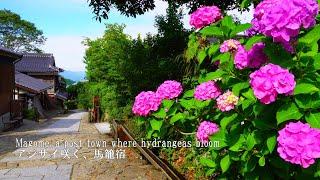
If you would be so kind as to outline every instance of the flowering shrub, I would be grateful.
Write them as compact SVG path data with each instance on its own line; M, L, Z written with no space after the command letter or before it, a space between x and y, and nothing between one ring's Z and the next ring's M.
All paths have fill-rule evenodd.
M158 87L157 91L156 92L159 98L160 97L162 99L172 99L176 98L182 93L183 89L181 83L180 83L176 81L169 80L167 81L166 81Z
M221 19L208 20L207 10L200 9L193 14L190 23L198 30L191 34L185 56L188 61L193 61L197 64L193 88L185 90L182 95L171 100L163 99L159 110L139 119L147 130L146 138L177 139L207 142L219 142L219 147L192 147L187 157L194 165L199 163L200 167L190 167L188 173L195 173L194 177L202 178L255 179L262 177L269 179L297 179L302 178L311 179L320 178L320 159L319 155L320 139L320 55L319 50L320 28L315 19L318 12L318 4L313 0L264 0L256 7L252 24L236 24L229 15ZM247 36L237 34L247 32ZM291 49L290 53L283 48ZM212 67L218 67L214 71Z

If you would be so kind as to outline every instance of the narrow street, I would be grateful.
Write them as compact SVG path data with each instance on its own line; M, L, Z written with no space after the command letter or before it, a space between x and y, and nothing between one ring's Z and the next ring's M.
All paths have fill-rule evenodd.
M42 123L38 123L30 121L25 121L24 125L20 128L0 135L0 179L57 179L61 180L68 179L155 179L165 179L165 175L160 171L156 169L142 158L134 149L128 148L112 147L112 137L98 132L94 124L88 123L88 116L87 112L75 111L65 115L58 116Z

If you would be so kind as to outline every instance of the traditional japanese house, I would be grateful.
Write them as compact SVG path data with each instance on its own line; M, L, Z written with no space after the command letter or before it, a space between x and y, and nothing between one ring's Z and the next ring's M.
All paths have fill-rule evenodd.
M52 87L51 88L46 90L48 95L50 104L48 105L51 107L56 107L62 105L61 101L63 101L67 98L65 97L62 98L61 94L63 94L65 88L65 84L62 80L62 79L59 75L59 73L64 71L60 68L56 67L55 60L53 54L45 54L27 53L29 54L24 54L21 60L15 66L17 71L37 79L39 79L48 84Z
M39 79L34 78L25 74L24 74L17 71L15 73L15 99L23 102L25 109L29 108L31 107L36 109L40 116L45 117L45 114L43 108L48 106L46 99L47 94L47 90L52 88L52 85L49 84Z
M15 85L15 68L14 64L18 61L19 61L22 56L22 55L0 46L0 103L0 120L1 118L0 125L0 130L4 130L3 129L6 123L10 123L13 118L13 110L12 112L13 106L14 87Z

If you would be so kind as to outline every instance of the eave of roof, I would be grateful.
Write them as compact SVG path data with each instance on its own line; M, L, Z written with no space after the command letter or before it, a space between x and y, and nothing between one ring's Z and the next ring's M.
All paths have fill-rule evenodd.
M23 55L19 53L13 51L9 49L2 46L0 46L0 53L1 55L9 57L14 61L18 59L22 58Z
M45 91L53 87L53 86L46 83L41 80L37 79L19 72L17 70L15 73L15 79L16 87L20 88L26 91L34 93L40 93Z

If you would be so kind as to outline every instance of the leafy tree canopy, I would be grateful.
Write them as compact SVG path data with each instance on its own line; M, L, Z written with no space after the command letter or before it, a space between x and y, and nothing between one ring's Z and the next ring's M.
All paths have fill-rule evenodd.
M131 16L136 17L136 15L140 15L146 12L154 9L156 5L154 0L129 0L125 1L121 0L88 0L90 8L91 6L94 13L100 22L102 18L106 19L108 18L108 14L111 8L115 8L119 10L123 14L127 16ZM243 6L250 4L251 0L174 0L163 0L169 3L174 2L181 6L182 5L187 6L191 13L199 7L205 5L217 5L220 9L225 10L231 9L238 8L242 5Z
M41 52L38 46L44 44L46 39L43 35L42 31L36 28L34 24L25 20L21 19L19 15L8 10L0 10L0 45L18 52Z

